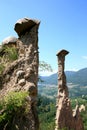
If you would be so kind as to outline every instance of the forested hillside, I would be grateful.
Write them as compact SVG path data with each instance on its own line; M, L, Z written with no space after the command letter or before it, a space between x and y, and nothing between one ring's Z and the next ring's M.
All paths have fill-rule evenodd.
M55 117L56 105L56 100L54 99L50 99L44 96L39 95L38 100L38 110L40 122L40 130L54 130L55 121ZM86 110L81 113L81 115L84 125L84 130L87 130L87 96L83 97L85 98L78 97L80 98L72 98L71 101L72 107L74 110L76 103L76 99L78 102L79 106L82 104L84 104L86 108ZM64 130L66 130L65 128Z

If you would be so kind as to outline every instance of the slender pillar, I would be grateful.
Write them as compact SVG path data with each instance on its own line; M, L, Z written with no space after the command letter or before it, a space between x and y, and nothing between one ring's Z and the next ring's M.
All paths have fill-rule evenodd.
M68 90L66 84L66 76L64 72L65 62L65 57L69 52L65 50L60 50L62 51L58 52L57 56L58 60L58 97L59 99L62 95L62 98L64 96L68 96Z
M72 117L72 111L70 106L70 102L68 98L68 89L66 83L66 77L64 72L65 62L65 57L69 52L65 50L60 50L62 51L59 51L57 55L58 61L58 92L57 105L56 103L57 109L56 114L56 118L55 125L56 123L55 130L61 129L66 127L69 128L70 128L69 118Z
M65 57L69 52L65 50L60 50L62 51L58 52L57 56L58 60L58 95L57 102L56 107L57 105L56 115L55 126L55 130L67 129L68 130L84 130L84 128L82 120L80 116L79 110L77 106L75 110L74 110L75 112L73 113L69 97L68 96L68 88L66 84L66 76L64 72L65 61Z

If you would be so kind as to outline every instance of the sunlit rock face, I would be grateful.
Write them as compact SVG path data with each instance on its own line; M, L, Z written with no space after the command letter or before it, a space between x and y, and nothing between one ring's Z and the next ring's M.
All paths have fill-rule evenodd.
M66 128L68 129L66 130L84 130L82 119L81 119L78 106L77 105L74 111L72 110L70 100L68 96L68 88L66 84L66 76L64 72L65 57L69 52L65 50L61 50L60 53L59 51L57 55L58 59L58 97L56 107L57 107L56 114L55 125L56 123L55 130Z
M16 44L16 43L18 39L16 37L10 36L6 38L2 41L3 46L4 45L9 44Z
M19 37L20 38L10 38L10 41L15 42L16 42L18 51L18 59L12 63L6 68L5 69L1 77L0 78L1 86L0 96L6 95L8 92L13 91L21 91L19 90L28 91L29 93L29 97L28 95L27 99L29 103L29 111L28 115L25 116L25 120L24 121L20 119L23 119L22 116L19 120L19 118L14 119L14 124L11 125L17 125L18 129L21 130L38 130L39 128L39 124L37 111L36 107L37 99L37 90L38 72L39 57L38 52L38 32L40 21L27 18L23 18L23 19L18 20L15 25L14 28L17 33ZM7 45L9 43L7 43L9 39L5 39L3 43Z

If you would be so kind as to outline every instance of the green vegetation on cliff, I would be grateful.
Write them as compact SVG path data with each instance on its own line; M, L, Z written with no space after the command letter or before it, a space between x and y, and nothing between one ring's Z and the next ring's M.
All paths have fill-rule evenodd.
M26 100L25 100L28 94L29 93L21 91L19 92L11 92L5 97L0 101L0 129L3 130L6 126L8 130L9 128L10 130L11 124L13 123L13 119L17 113L18 114L20 115L23 114L22 112L21 114L21 110L24 110L22 111L23 113L24 111L24 115L27 111L27 104Z
M0 49L0 74L1 74L6 66L10 63L18 59L18 55L17 48L16 47L2 46Z

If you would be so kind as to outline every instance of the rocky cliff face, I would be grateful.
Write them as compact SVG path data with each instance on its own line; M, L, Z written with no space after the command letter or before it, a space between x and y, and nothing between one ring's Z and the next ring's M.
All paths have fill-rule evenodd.
M16 115L16 116L12 125L17 125L17 129L22 130L38 130L39 126L39 124L37 112L36 108L37 98L37 90L38 72L38 66L39 62L38 53L38 30L40 22L36 20L25 18L22 19L18 20L14 28L17 33L19 37L18 39L12 38L5 39L3 42L4 46L11 46L15 45L18 51L18 59L16 60L12 63L7 66L3 72L0 78L0 89L1 87L0 94L0 98L9 93L7 92L14 91L25 91L29 92L29 94L27 98L27 102L29 102L29 111L27 115L26 115L24 120L21 113L20 118ZM14 129L16 130L16 128Z
M64 71L64 67L65 57L69 52L65 50L62 50L57 54L58 58L58 98L56 108L57 106L56 118L55 125L56 123L55 130L66 128L68 129L66 130L84 130L84 128L82 120L80 116L79 108L77 104L76 107L73 112L73 109L72 111L70 100L68 96L68 88L66 84L66 77Z

